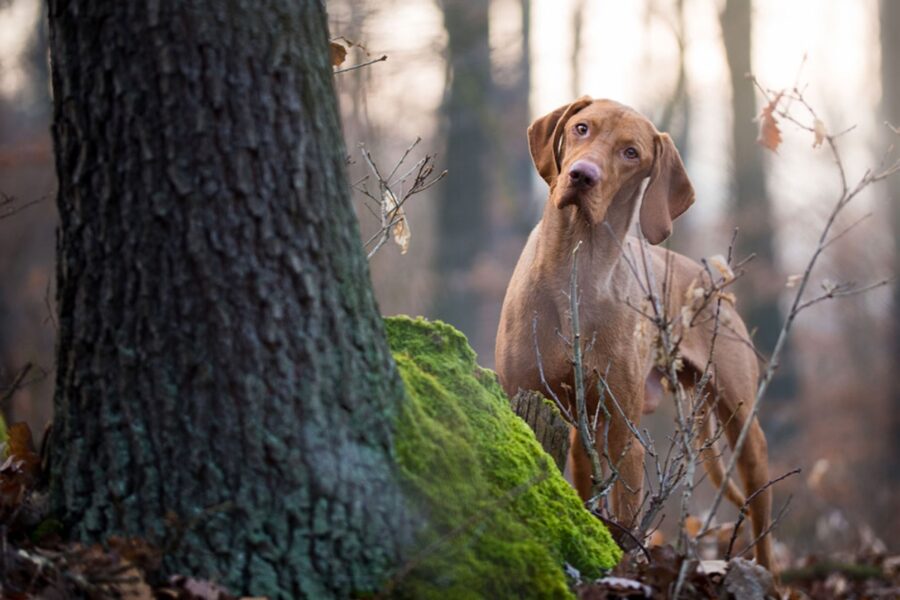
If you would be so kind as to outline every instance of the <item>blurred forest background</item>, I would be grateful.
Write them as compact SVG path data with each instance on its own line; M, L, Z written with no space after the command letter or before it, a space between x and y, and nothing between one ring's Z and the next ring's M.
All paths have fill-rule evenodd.
M694 258L726 252L733 228L739 226L738 257L757 253L738 291L738 308L755 331L756 346L765 355L773 348L787 299L786 279L805 265L828 211L839 194L838 176L825 149L813 149L811 135L784 123L785 141L776 156L755 143L760 100L744 74L751 71L769 88L791 87L798 78L830 132L856 126L841 142L851 180L878 163L892 140L883 121L900 125L900 0L644 0L629 2L570 0L328 0L331 33L365 46L352 49L344 67L386 54L389 60L336 75L353 182L367 173L357 144L364 143L380 166L389 170L416 137L423 138L412 157L435 152L437 168L450 170L447 178L406 205L412 243L404 256L395 245L386 246L369 263L381 311L441 318L464 330L485 366L492 366L494 337L505 287L527 234L541 216L547 188L533 171L524 133L531 120L583 94L615 99L638 109L676 140L697 191L697 203L676 225L671 247ZM898 286L818 305L802 315L781 372L762 409L775 475L800 466L805 473L776 487L776 502L793 493L794 507L775 535L798 553L856 546L900 548L900 307ZM39 0L0 1L0 192L24 210L0 223L0 392L30 363L30 383L1 407L4 415L41 431L52 416L55 326L53 314L56 207L51 144L45 8ZM856 230L830 249L813 280L868 282L900 273L900 178L871 187L848 210L845 225L869 215ZM364 240L379 226L356 197ZM671 422L664 409L652 418L660 441Z

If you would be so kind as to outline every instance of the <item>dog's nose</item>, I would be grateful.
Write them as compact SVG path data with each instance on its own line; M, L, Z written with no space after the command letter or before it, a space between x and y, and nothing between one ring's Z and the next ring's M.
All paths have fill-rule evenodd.
M586 160L577 160L570 168L568 173L570 181L573 185L584 188L590 188L596 185L600 179L601 174L599 167L591 162Z

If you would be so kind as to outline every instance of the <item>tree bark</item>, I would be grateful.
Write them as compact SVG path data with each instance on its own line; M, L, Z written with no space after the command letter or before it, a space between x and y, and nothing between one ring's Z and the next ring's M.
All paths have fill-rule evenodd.
M765 355L775 347L783 320L778 304L778 297L783 279L780 275L771 207L766 188L766 175L763 160L763 149L756 141L757 136L755 90L752 83L746 76L752 69L752 0L727 0L721 19L722 32L730 74L733 116L732 128L733 150L733 189L739 234L737 240L736 256L740 259L754 253L756 257L749 267L747 275L738 283L741 311L751 329L755 329L754 344ZM769 389L771 394L788 401L796 391L794 364L786 352L780 362L779 372ZM789 434L790 424L768 418L767 429L771 441L776 442Z
M472 339L478 332L482 294L472 287L469 275L488 238L490 189L488 171L491 158L491 131L485 111L490 104L492 83L488 29L488 0L444 0L443 5L444 24L448 35L448 60L450 83L442 111L446 120L448 178L441 186L438 210L438 231L437 270L440 274L434 315L452 324Z
M347 597L376 589L395 562L408 530L392 462L392 422L404 391L385 342L345 178L344 148L334 94L323 3L309 0L148 1L49 0L56 169L59 177L58 295L59 325L57 388L51 458L51 502L74 538L96 542L114 533L139 536L171 549L165 559L165 570L216 579L237 592L276 598Z

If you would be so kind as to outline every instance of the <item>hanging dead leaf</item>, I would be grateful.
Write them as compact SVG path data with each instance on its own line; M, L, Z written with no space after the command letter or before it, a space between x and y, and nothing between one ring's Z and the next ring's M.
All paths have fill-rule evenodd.
M405 254L408 250L411 237L409 225L402 207L398 202L396 197L390 189L386 188L381 196L383 197L384 209L390 217L392 223L391 228L391 233L395 242L400 248L401 254Z
M333 67L339 67L345 61L347 54L347 48L340 43L333 41L330 44L331 63Z
M784 92L779 92L763 109L757 120L760 122L759 131L759 135L757 142L775 153L782 140L781 133L774 115L774 113L781 98Z
M829 471L831 466L829 461L825 458L820 458L815 463L807 479L807 484L814 492L821 493L823 490L823 483L827 474Z
M690 328L696 313L693 306L682 306L680 315L682 325L685 329Z
M400 218L394 225L392 231L394 238L394 240L400 247L401 254L406 254L408 250L411 237L408 222L405 216L401 214Z
M735 294L728 292L721 292L721 291L717 293L717 297L723 301L728 303L732 305L732 306L736 306L736 298Z
M816 118L814 122L814 139L813 148L817 148L822 145L823 142L827 135L827 132L824 123L820 119Z
M684 300L686 304L692 304L696 300L701 299L704 295L704 291L702 287L698 286L698 279L695 277L686 289L684 293Z
M717 254L710 257L708 261L720 274L723 278L725 283L732 281L735 277L734 273L724 256L720 254Z

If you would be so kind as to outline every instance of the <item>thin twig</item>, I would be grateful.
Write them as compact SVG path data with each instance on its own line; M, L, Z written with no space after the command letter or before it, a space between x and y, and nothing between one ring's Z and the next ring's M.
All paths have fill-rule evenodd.
M386 61L389 57L386 55L382 55L381 57L355 65L341 69L334 70L333 73L338 74L352 71L366 67L375 63Z
M820 300L819 298L803 303L802 298L820 256L833 240L830 236L833 226L844 208L865 188L900 171L900 159L878 171L867 170L851 188L838 145L838 136L851 130L847 129L838 134L826 134L823 139L827 144L839 175L841 191L828 217L801 277L788 314L784 321L771 356L762 376L752 405L734 446L725 473L725 479L717 491L700 533L705 533L709 528L724 495L728 479L733 472L751 428L756 420L762 399L778 368L780 356L795 320L801 310ZM805 99L801 91L796 86L786 95L804 107L814 121L813 126L803 123L784 110L778 114L806 131L815 131L815 121L819 120L817 113ZM778 99L784 92L773 93L764 89L752 75L752 81L770 103L777 103ZM882 159L882 165L886 164L887 152ZM885 284L880 282L869 289ZM828 293L820 299L827 299Z
M739 511L726 552L724 556L725 561L730 560L740 527L745 519L752 501L760 494L773 485L789 477L801 472L801 468L796 468L778 477L771 480L748 496Z

